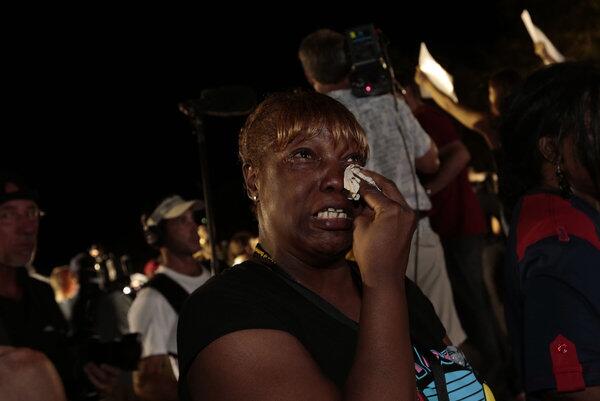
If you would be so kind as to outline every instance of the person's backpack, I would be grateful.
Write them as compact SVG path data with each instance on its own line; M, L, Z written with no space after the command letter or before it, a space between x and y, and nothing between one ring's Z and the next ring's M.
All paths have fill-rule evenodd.
M415 362L415 371L419 401L491 401L495 400L492 392L485 382L479 379L463 355L456 347L450 346L440 352L434 350L428 351L419 350L413 345L413 354Z
M161 293L169 303L178 315L183 305L183 304L190 294L179 284L164 273L156 273L146 284L146 286L154 289Z

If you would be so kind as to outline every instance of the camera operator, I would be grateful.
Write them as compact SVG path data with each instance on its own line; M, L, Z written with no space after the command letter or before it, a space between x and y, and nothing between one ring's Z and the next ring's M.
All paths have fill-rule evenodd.
M142 350L136 335L129 334L127 314L133 300L123 292L128 283L128 273L126 267L111 254L105 252L95 244L88 253L80 253L71 260L70 267L78 278L80 288L73 309L71 322L73 339L78 348L79 360L89 382L80 389L80 397L86 399L96 399L102 396L108 396L112 399L125 400L133 398L131 376L127 371L135 370ZM100 395L96 389L100 390Z
M105 253L100 247L93 245L89 253L80 253L73 258L70 264L70 268L78 278L80 289L73 308L72 319L72 324L75 336L83 337L95 336L101 341L105 342L114 340L128 333L129 329L127 315L132 302L131 298L122 291L128 282L128 274L112 254Z
M185 299L197 288L210 278L210 271L193 257L201 248L197 222L194 217L194 212L202 208L199 200L184 201L180 196L174 195L163 200L148 217L142 215L142 223L147 243L159 251L161 264L150 281L138 293L129 312L129 323L132 331L141 333L143 350L138 369L133 376L135 393L142 400L177 400L177 380L178 376L177 355L177 326L179 310Z
M410 259L406 275L414 281L431 301L453 344L460 345L466 337L456 312L444 261L443 251L439 238L431 228L427 214L431 206L428 196L417 178L416 173L434 174L439 166L437 148L428 135L421 127L402 98L395 98L392 94L377 90L372 92L384 94L377 96L356 97L351 90L351 54L346 48L344 35L328 29L322 29L307 35L300 44L299 55L307 80L317 92L325 94L339 101L352 112L366 132L371 154L366 167L393 180L411 208L416 211L419 218L418 227L411 246ZM378 88L368 87L365 92Z

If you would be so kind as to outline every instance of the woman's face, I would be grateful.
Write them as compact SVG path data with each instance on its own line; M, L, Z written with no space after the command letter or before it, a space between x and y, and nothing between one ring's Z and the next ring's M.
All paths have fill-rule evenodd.
M300 136L282 150L273 152L266 155L256 177L258 202L257 211L261 228L261 240L280 251L288 252L302 260L338 257L343 256L352 245L353 217L360 212L361 206L347 199L344 187L344 170L350 164L364 164L358 144L342 139L335 145L332 136L326 131L314 137L307 139Z

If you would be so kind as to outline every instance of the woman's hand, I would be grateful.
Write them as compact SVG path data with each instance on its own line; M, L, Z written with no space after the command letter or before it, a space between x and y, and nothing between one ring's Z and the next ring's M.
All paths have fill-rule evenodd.
M405 274L412 236L415 228L416 216L392 181L372 171L364 170L366 174L372 177L381 190L381 192L371 185L362 180L359 192L366 204L362 213L354 219L354 238L353 253L360 268L363 281L366 285L378 286L387 284L396 279L403 279Z

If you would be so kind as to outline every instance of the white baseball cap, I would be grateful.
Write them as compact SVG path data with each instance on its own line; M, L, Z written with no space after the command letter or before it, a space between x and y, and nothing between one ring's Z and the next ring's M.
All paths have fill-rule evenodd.
M157 226L162 220L175 218L180 216L190 209L193 210L198 210L203 209L204 206L202 201L196 199L187 201L182 198L178 195L174 195L164 199L155 209L148 218L146 222L147 226Z

